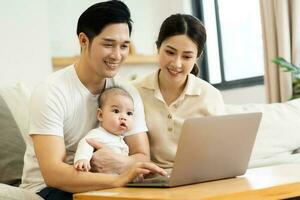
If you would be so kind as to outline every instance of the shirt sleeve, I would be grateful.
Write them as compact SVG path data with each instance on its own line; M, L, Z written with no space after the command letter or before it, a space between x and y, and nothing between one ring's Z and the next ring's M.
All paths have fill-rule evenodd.
M134 87L129 83L124 83L124 81L121 85L119 82L115 82L115 84L125 89L132 97L134 101L134 119L133 128L129 131L124 134L124 136L126 136L133 135L138 133L147 132L148 130L146 125L144 109L142 100L138 92L135 87Z
M100 137L101 135L101 134L93 129L83 138L79 141L76 152L74 158L74 164L79 160L86 160L90 161L92 157L94 149L92 146L87 143L86 139L89 138L93 138Z
M64 110L63 95L57 88L50 86L44 83L38 86L34 91L31 97L30 104L30 115L29 134L39 134L52 135L63 136L63 127L65 108Z
M208 112L212 115L224 115L225 113L225 105L223 99L223 97L220 91L216 89L215 90L215 91L212 97L211 99L210 97L210 103L208 107Z

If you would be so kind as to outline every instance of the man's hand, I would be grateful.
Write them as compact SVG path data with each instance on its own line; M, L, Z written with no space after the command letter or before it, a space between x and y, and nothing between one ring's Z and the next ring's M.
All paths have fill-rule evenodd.
M130 159L129 156L125 156L118 154L114 153L112 150L101 143L93 139L86 139L87 142L96 149L92 157L91 162L92 171L104 173L117 173L119 174L126 169L125 165L129 162L128 160Z
M117 178L115 184L116 187L119 187L123 186L127 183L134 180L134 179L138 177L142 177L146 175L151 173L155 174L159 174L163 176L167 176L167 172L161 168L154 164L150 162L137 162L131 166L118 177Z

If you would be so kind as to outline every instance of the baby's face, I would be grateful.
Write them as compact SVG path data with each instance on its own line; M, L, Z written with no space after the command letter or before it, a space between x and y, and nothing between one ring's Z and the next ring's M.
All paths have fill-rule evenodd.
M108 94L110 95L106 98L106 102L104 102L102 109L102 119L98 119L101 121L101 126L109 132L116 135L120 135L128 131L132 128L133 122L133 118L134 106L132 100L128 97L120 94L114 95Z

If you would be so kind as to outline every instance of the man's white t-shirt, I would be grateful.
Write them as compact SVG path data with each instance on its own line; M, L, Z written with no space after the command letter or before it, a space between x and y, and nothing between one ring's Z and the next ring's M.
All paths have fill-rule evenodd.
M41 174L35 154L32 140L30 136L34 134L53 135L63 137L65 142L67 156L65 162L72 165L74 156L79 140L83 138L91 129L96 128L98 124L96 116L96 112L98 105L98 95L94 95L82 84L77 75L74 64L50 75L44 82L40 83L31 96L30 107L30 116L29 133L26 137L26 149L24 157L24 163L22 181L21 187L37 192L46 187L44 180ZM130 93L134 100L134 125L130 132L125 133L126 136L147 131L144 113L143 104L139 95L135 88L129 84L123 82L121 83L114 79L106 79L106 88L116 85L122 87Z
M75 155L74 159L74 163L75 163L79 160L86 160L90 161L92 157L94 148L90 145L87 143L86 139L89 138L95 139L95 140L100 142L108 147L114 152L123 155L127 155L129 154L129 150L128 146L123 139L125 137L122 135L116 135L107 131L103 127L99 126L98 128L93 129L87 133L87 135L79 141Z

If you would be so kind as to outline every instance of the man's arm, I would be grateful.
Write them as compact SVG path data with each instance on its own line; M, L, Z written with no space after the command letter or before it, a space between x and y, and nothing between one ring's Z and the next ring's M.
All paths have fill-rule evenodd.
M94 171L103 172L112 172L121 173L127 169L132 165L137 162L150 161L150 151L148 138L146 133L139 133L134 135L126 136L124 139L129 147L129 156L125 156L112 152L109 148L102 145L101 143L94 140L88 140L88 143L98 150L94 154L91 161L92 166Z
M66 155L65 147L63 138L58 136L32 135L33 142L36 155L39 163L40 169L45 181L46 185L52 187L61 189L72 193L93 190L114 187L116 177L111 175L97 173L93 174L89 172L83 172L77 171L74 167L63 162Z
M145 174L150 173L150 171L159 173L164 174L165 172L160 168L151 163L138 163L131 167L119 176L117 175L97 173L83 172L77 171L74 167L63 162L66 155L65 146L63 138L58 136L40 135L32 135L33 142L35 151L42 175L43 175L46 185L66 191L71 193L82 192L101 189L107 188L118 187L122 186L140 174Z

